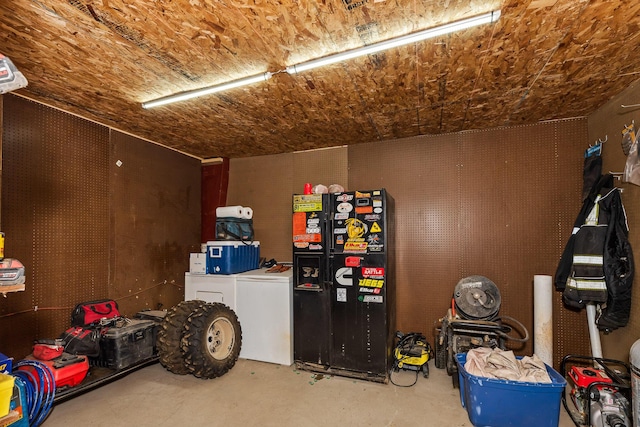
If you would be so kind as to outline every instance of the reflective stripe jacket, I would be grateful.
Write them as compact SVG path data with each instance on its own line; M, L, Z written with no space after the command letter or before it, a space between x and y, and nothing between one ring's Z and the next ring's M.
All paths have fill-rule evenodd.
M612 175L606 174L599 179L584 202L581 210L574 224L574 230L563 253L555 275L555 285L557 290L563 291L563 299L566 305L576 308L582 308L587 303L600 304L600 311L596 322L599 329L608 332L628 324L631 304L631 293L634 274L633 254L628 239L628 228L626 215L618 189L614 188ZM598 223L593 224L589 217L594 211L594 206ZM601 277L604 279L605 289L603 289Z

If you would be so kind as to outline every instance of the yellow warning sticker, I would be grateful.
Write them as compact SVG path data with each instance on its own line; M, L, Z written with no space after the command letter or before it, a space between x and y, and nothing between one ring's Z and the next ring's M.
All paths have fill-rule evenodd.
M374 233L377 232L381 232L382 230L378 223L376 222L375 222L371 225L370 232Z

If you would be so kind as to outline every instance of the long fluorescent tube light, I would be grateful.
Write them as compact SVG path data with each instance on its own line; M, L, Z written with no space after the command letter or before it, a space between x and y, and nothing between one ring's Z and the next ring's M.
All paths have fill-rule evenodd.
M221 84L193 90L179 93L156 99L141 104L143 108L147 109L176 102L182 101L223 91L268 80L272 77L272 73L267 72Z
M376 43L359 48L328 56L293 65L286 67L286 73L293 74L322 66L351 59L358 57L375 53L392 48L436 37L480 25L494 22L498 20L501 14L500 10L496 10L480 15L475 16L417 32Z

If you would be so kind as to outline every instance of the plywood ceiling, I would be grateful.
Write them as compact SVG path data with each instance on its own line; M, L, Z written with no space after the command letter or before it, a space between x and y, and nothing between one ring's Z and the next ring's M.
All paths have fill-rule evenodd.
M640 1L604 0L252 0L13 0L0 2L0 51L9 57L29 80L29 85L15 93L199 157L246 157L415 136L520 124L589 114L640 77ZM279 72L266 82L146 111L140 103L172 93L215 84L267 71L278 72L290 65L499 8L503 12L499 22L294 75Z

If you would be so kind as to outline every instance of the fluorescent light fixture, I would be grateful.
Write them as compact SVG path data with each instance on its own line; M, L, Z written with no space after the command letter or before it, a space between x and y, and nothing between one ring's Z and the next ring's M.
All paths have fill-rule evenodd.
M203 96L227 90L268 80L272 77L272 73L268 72L267 72L221 84L193 90L179 93L156 99L148 102L142 103L142 107L146 109L181 101Z
M328 56L293 65L286 67L286 73L293 74L322 66L355 58L361 56L375 53L392 48L436 37L480 25L494 22L498 20L501 14L500 10L496 10L480 15L475 16L417 32L376 43L359 48Z

